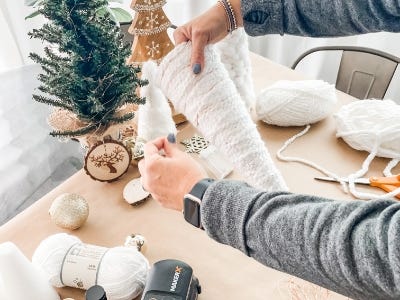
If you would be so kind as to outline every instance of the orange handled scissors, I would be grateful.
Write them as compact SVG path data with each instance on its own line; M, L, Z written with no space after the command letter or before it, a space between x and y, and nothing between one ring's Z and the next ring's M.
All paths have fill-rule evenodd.
M400 187L400 174L396 175L387 177L377 177L375 176L367 178L359 178L354 180L354 183L361 184L369 185L370 186L379 188L387 192L391 192ZM339 182L339 181L333 178L327 177L315 177L316 180L326 181L333 182ZM395 196L400 199L400 193ZM348 179L343 179L344 182L348 182Z

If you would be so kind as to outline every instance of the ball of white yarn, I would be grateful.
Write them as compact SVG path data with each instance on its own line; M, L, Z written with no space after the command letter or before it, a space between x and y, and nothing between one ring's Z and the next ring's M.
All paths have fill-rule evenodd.
M115 247L108 250L104 255L98 271L97 284L103 287L109 300L130 300L136 297L143 291L149 267L147 259L139 252L130 247ZM79 238L65 233L61 233L50 236L42 241L34 253L32 258L32 262L44 271L52 285L56 287L62 287L60 276L63 261L66 254L72 245L81 242Z
M256 100L256 113L258 119L270 124L281 126L301 126L317 122L325 118L332 113L337 102L336 93L334 86L320 80L306 80L304 81L279 81L267 88L261 91Z
M354 101L344 106L334 115L337 126L337 137L342 137L345 142L355 149L371 152L376 148L376 155L389 158L400 158L400 106L391 100L364 100L362 101Z

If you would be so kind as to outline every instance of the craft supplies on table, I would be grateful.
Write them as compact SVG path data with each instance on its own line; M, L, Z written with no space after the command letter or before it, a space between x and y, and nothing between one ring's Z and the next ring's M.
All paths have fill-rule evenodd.
M367 178L358 178L354 180L354 183L358 184L369 185L369 186L379 188L388 193L395 191L395 190L400 188L400 174L398 174L398 175L386 177L377 177L375 176ZM340 180L328 177L315 177L316 181L317 180L332 182L341 182L339 181L349 182L349 180L344 178L345 179L340 179ZM395 197L399 198L400 200L400 190L399 192Z
M43 271L51 284L56 287L68 286L87 290L90 287L97 284L103 287L107 295L107 300L130 300L138 296L143 290L149 267L147 259L138 251L136 247L120 247L108 248L82 243L78 237L63 233L59 233L48 237L41 242L35 251L32 258L32 262Z

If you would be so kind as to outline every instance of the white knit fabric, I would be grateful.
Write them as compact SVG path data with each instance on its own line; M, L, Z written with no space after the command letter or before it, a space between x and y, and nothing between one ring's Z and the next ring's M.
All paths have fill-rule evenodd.
M307 133L311 125L307 125L305 129L288 140L277 153L278 158L285 161L296 162L309 166L334 179L338 180L341 184L345 193L349 192L355 197L359 199L384 199L391 198L400 193L400 188L388 193L381 195L370 193L359 192L356 187L355 179L365 176L373 159L377 156L392 158L391 160L383 171L383 176L393 176L391 171L400 161L400 105L390 100L365 100L363 101L355 101L342 107L334 116L337 124L337 132L336 136L342 138L354 149L366 151L370 153L363 163L361 169L356 172L345 177L340 176L311 161L296 157L284 156L282 152L297 139Z
M252 71L249 52L248 41L248 37L243 28L241 27L226 36L223 40L216 44L216 51L220 54L221 60L229 74L230 77L233 81L238 91L248 110L253 110L255 103L255 95L252 77Z
M167 100L160 89L155 85L152 79L157 69L155 62L145 62L142 67L142 77L149 80L149 84L141 88L141 96L146 98L146 102L145 105L141 105L138 112L138 136L146 141L150 141L159 137L166 136L170 133L176 134L176 129L175 124L172 118L171 109Z
M375 199L392 197L400 192L400 188L383 196L379 196L369 193L364 193L357 191L354 183L355 179L363 176L368 172L369 166L375 156L379 156L393 159L388 165L383 172L385 176L390 175L392 170L398 163L400 159L400 105L390 100L366 100L364 101L356 101L344 106L334 115L337 125L337 132L336 136L340 137L354 149L368 151L370 153L364 162L361 169L348 177L350 192L356 197L360 199Z
M281 126L303 126L317 122L325 118L333 112L337 102L335 87L321 80L307 80L303 81L279 81L264 90L257 96L256 105L256 113L258 119L270 124Z
M192 47L190 42L179 45L164 58L160 66L155 80L165 94L172 102L177 110L183 113L202 134L228 158L233 162L238 173L251 185L271 191L287 190L287 187L280 173L275 166L255 126L234 85L212 45L205 47L205 67L200 74L194 75L190 63L191 51Z
M400 158L400 106L391 100L366 100L364 101L355 101L342 107L334 116L337 124L337 132L336 136L340 137L354 149L372 152L376 147L376 155L381 157L394 158Z

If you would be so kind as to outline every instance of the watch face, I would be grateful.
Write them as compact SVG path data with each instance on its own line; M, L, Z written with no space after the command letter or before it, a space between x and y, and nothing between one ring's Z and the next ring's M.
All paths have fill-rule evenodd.
M188 198L184 198L184 216L185 220L196 227L200 228L200 205L196 202Z

